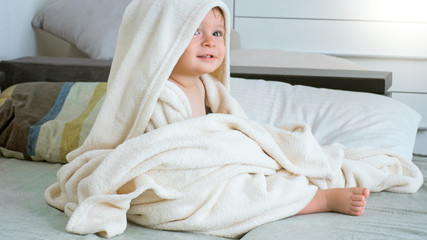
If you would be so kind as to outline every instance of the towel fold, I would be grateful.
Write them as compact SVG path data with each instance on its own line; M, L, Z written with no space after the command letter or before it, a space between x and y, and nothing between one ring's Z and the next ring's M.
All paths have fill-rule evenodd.
M422 175L413 164L397 157L389 156L386 152L376 149L347 149L339 144L323 147L319 146L306 125L290 125L283 128L271 128L248 120L225 114L211 114L206 116L170 124L141 135L125 142L113 150L96 150L87 152L61 168L58 174L58 182L46 190L46 198L49 203L67 213L70 217L67 227L68 231L82 234L99 233L109 237L122 233L126 226L126 215L129 220L150 228L181 231L201 232L227 237L238 237L255 227L265 223L294 215L306 206L317 191L317 187L324 188L365 186L376 191L385 190L403 192L412 192L417 190L422 182Z

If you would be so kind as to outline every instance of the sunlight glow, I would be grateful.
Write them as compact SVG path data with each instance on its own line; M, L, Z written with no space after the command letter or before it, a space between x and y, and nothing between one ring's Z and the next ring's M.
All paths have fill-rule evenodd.
M427 0L408 0L404 1L400 0L371 0L370 3L373 9L380 10L376 13L378 18L379 19L383 19L387 21L416 22L427 22Z

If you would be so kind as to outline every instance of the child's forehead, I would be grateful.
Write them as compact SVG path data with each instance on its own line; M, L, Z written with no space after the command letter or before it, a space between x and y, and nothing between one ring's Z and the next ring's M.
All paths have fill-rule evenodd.
M208 21L211 22L215 22L219 25L224 26L225 24L225 20L222 11L219 7L214 7L216 8L212 8L205 17L203 21L204 22Z

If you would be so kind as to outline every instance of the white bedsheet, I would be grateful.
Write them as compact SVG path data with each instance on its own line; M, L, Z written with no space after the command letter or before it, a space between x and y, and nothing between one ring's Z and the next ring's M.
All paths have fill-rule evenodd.
M427 180L425 177L424 184L416 194L399 194L386 192L378 193L372 193L368 200L364 215L356 217L333 213L325 213L297 216L277 221L258 227L244 236L242 240L311 239L325 240L334 239L425 239L427 232L425 225L427 221L427 206L424 202L427 198ZM79 236L64 231L68 218L62 212L54 210L46 204L43 195L44 190L56 179L56 173L61 165L42 162L34 162L0 157L0 239L86 239L104 239L96 235ZM130 223L125 233L113 239L118 240L123 239L172 240L213 240L226 239L201 234L152 230ZM414 156L414 163L418 165L425 176L427 176L427 157Z

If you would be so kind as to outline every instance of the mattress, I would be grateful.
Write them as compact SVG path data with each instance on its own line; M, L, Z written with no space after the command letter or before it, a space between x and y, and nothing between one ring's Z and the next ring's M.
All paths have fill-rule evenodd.
M332 90L324 88L316 88L271 81L231 78L231 93L252 120L270 125L279 126L289 123L304 122L310 126L314 135L322 146L338 142L350 147L355 146L368 145L386 148L410 159L420 118L412 109L384 96L362 92ZM401 194L386 192L372 193L367 202L367 207L363 216L357 217L333 213L323 213L295 216L266 224L251 230L242 239L363 239L427 239L427 190L425 177L423 186L414 194ZM31 161L12 158L29 153L25 152L18 154L12 153L10 158L0 157L0 239L102 239L96 235L81 236L68 233L65 229L68 219L64 213L49 206L44 199L44 191L48 186L56 181L56 174L62 164L58 163ZM0 63L0 67L7 73L0 80L0 84L6 96L8 85L26 82L68 82L72 81L85 82L105 82L110 63L90 60L32 58ZM126 231L113 239L187 239L225 239L203 234L153 230L129 222ZM427 175L427 156L416 155L413 160L425 176ZM28 121L27 114L18 119L18 114L11 114L12 118L2 129L9 127L19 127L20 120ZM17 102L10 108L16 113L18 107L29 103ZM34 96L46 95L45 91L34 90ZM73 107L70 116L80 116ZM12 151L4 151L8 146L0 146L3 154ZM52 144L44 149L55 150ZM325 82L325 78L319 78L318 82ZM3 140L10 140L9 136L4 136ZM61 130L54 128L54 133ZM35 97L28 97L29 101Z
M374 193L368 198L367 205L364 215L357 217L333 213L322 213L298 216L292 217L260 226L247 233L242 239L365 239L427 239L427 191L426 178L424 178L424 184L419 191L413 194L401 194L386 192ZM68 218L64 213L51 207L45 202L43 194L45 189L56 180L56 173L62 165L57 163L39 162L0 157L0 200L1 204L0 213L0 239L102 239L96 235L80 236L66 232L65 228ZM184 239L188 240L197 239L224 239L217 237L194 233L174 232L153 230L129 223L125 233L114 238L118 240L123 239ZM427 176L427 156L417 156L412 159L420 168L424 176Z

